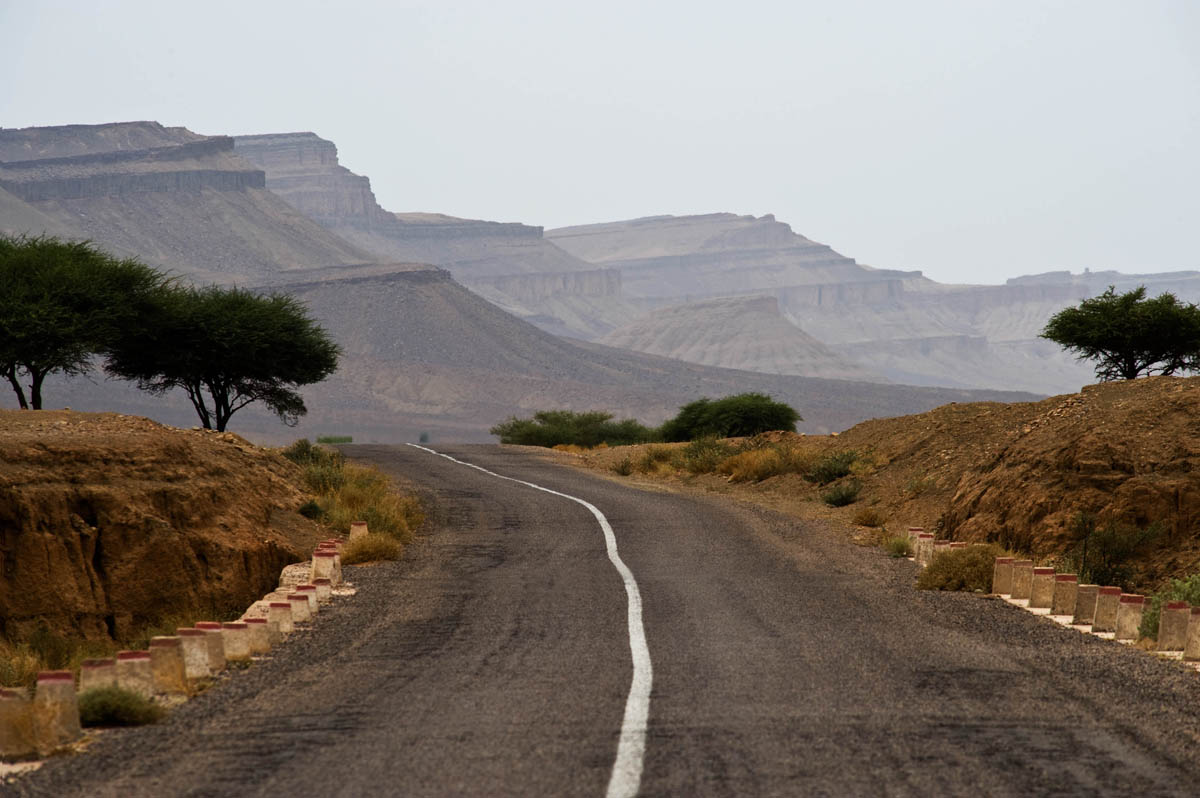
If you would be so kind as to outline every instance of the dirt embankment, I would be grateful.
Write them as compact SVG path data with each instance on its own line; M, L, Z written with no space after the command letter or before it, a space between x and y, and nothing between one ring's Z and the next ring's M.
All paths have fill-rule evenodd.
M1200 570L1200 378L1158 377L1088 386L1081 392L1030 403L949 404L922 414L862 422L838 436L785 436L781 444L826 451L853 449L866 454L851 477L863 484L859 502L837 510L820 504L818 489L795 474L778 475L759 483L732 485L716 475L689 476L680 471L659 476L747 498L802 515L826 517L848 524L861 507L878 508L893 531L917 524L954 540L997 541L1046 560L1073 544L1071 522L1080 511L1142 528L1159 522L1164 531L1150 550L1139 557L1136 580L1145 587ZM584 456L582 462L604 470L628 454L615 449Z
M56 632L94 638L122 638L170 613L217 612L244 606L275 586L281 567L302 558L321 535L318 526L296 512L305 499L297 466L232 434L170 428L138 417L61 411L0 411L0 634L19 640L43 625Z

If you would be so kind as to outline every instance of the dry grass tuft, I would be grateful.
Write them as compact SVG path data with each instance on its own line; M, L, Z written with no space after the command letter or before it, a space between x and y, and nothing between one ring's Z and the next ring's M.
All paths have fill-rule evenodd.
M403 554L404 545L397 539L388 535L371 533L347 542L343 548L341 556L342 563L347 565L386 560L396 560Z
M861 526L876 528L884 526L886 522L886 517L882 511L874 507L864 507L857 510L854 515L852 520L854 524Z
M995 558L1007 554L1002 547L994 544L968 546L960 549L952 549L935 554L929 565L922 571L917 581L917 589L989 592L991 588Z

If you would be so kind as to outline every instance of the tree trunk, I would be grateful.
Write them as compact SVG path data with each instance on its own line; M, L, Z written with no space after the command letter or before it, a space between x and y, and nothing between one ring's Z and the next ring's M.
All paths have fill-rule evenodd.
M30 371L30 376L31 380L30 387L30 404L34 410L42 410L42 386L47 372Z
M30 408L23 388L17 376L15 365L10 365L4 371L4 375L8 380L16 395L18 400L19 408L26 410Z

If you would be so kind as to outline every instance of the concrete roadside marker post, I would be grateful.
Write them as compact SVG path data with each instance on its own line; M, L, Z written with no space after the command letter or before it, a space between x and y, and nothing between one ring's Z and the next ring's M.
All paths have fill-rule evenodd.
M1028 609L1037 611L1038 614L1049 614L1053 598L1055 570L1051 567L1035 567L1033 571Z
M950 542L949 547L950 550L956 550L963 549L967 548L969 544L967 542L959 541L953 541L955 542Z
M366 521L357 521L350 524L349 540L352 541L360 537L365 537L368 533L368 526Z
M1138 632L1145 605L1145 597L1137 594L1120 594L1116 622L1116 630L1115 639L1121 641L1136 641L1138 637Z
M919 565L923 566L928 566L932 558L934 539L933 533L925 533L923 532L918 534L916 549L916 559Z
M305 596L309 602L309 609L310 615L316 615L319 611L319 603L317 597L317 590L315 585L311 584L297 585L294 592Z
M206 679L211 676L208 635L205 630L193 628L176 628L176 635L180 640L181 652L184 662L186 679L193 682L202 679Z
M311 618L308 599L304 594L298 593L292 593L287 596L287 600L291 608L293 625L308 622Z
M81 662L80 668L79 693L89 690L116 686L117 682L116 671L116 659L86 659Z
M251 659L251 651L248 625L244 622L235 621L222 623L222 631L226 662L245 662Z
M316 579L333 579L335 570L335 565L338 559L338 555L335 549L319 549L313 553L312 560L312 568L311 581L315 583Z
M1077 603L1078 589L1077 574L1057 574L1054 576L1053 593L1050 615L1065 618L1068 622L1073 620Z
M1119 587L1111 586L1100 586L1097 592L1097 600L1092 629L1093 633L1115 633L1117 614L1122 592Z
M1076 594L1076 603L1072 625L1085 625L1089 626L1094 623L1099 586L1091 584L1083 584L1078 586Z
M33 727L37 750L40 755L48 755L56 749L81 737L82 733L74 677L72 671L43 671L38 674L36 690L33 701Z
M7 759L22 759L31 757L37 753L37 743L34 732L33 703L23 689L0 688L0 757Z
M947 540L934 540L931 559L944 552L950 550L951 542Z
M1156 650L1173 652L1184 650L1191 617L1191 608L1186 601L1172 601L1165 604L1161 610Z
M1012 591L1013 573L1013 564L1014 558L1008 557L996 557L994 565L992 588L992 593L996 595L1010 595Z
M327 578L320 578L312 580L317 592L317 598L319 603L328 603L332 598L332 580Z
M186 695L189 691L181 640L180 636L155 636L150 640L151 669L156 693L170 695Z
M1182 660L1190 662L1200 661L1200 606L1191 609L1184 651Z
M244 622L247 628L250 651L251 655L262 655L268 653L271 648L269 623L267 618L257 617L259 618L247 618Z
M1011 600L1015 602L1024 601L1027 605L1031 596L1034 564L1032 560L1013 560L1013 578Z
M269 611L268 620L275 622L278 626L279 634L283 637L294 631L294 623L290 601L273 601L269 603Z
M220 623L211 621L201 621L195 623L195 628L205 632L208 649L210 672L214 675L225 669L226 663L224 637Z
M919 535L925 531L923 527L911 526L907 528L907 534L910 540L915 543Z
M138 693L148 698L152 696L154 688L150 651L119 651L116 656L116 675L118 687Z

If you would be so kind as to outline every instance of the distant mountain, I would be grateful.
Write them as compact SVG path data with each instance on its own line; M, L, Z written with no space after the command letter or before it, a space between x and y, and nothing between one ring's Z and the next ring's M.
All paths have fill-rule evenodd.
M424 264L400 263L365 251L301 212L269 189L265 172L237 155L230 137L204 137L151 123L0 130L0 192L0 231L56 234L90 238L98 245L205 282L235 283L290 292L302 298L346 350L341 370L330 380L304 391L311 410L300 433L339 432L382 441L411 440L424 431L441 440L486 440L488 427L509 415L545 408L604 409L656 423L693 398L757 389L795 405L806 419L802 429L815 432L841 429L865 418L914 412L952 401L1028 398L1019 394L970 392L768 375L703 366L559 338L528 324L461 287L446 271ZM50 403L81 409L119 409L182 424L195 423L183 400L165 404L119 383L60 380L46 392ZM265 415L248 409L235 418L235 428L278 440L295 435ZM432 219L430 229L454 224ZM364 216L374 214L360 195ZM536 243L530 251L553 253ZM347 199L344 186L331 193Z
M339 164L336 144L309 132L236 136L236 153L265 171L267 187L309 218L382 260L427 262L448 270L458 281L508 311L557 334L589 339L597 337L641 313L641 308L623 301L619 271L601 268L569 254L544 238L541 226L463 219L436 213L396 213L383 209L376 200L368 177L357 175Z
M1193 301L1200 298L1200 281L1195 273L1132 275L1099 272L1073 276L1065 272L1018 278L1003 286L942 285L926 278L920 272L872 269L796 233L772 216L754 217L724 213L682 217L664 216L549 230L546 237L570 253L620 271L627 300L659 307L716 297L766 293L775 297L785 318L841 356L844 362L907 384L1024 390L1048 394L1074 391L1093 380L1092 370L1038 335L1052 314L1113 284L1126 288L1145 283L1153 294L1167 289ZM685 348L704 326L718 323L693 313L669 335L662 333L653 351L674 357L688 357ZM642 338L607 338L635 348L643 347ZM680 346L668 349L661 341L680 341Z
M775 374L783 374L877 382L888 381L878 374L856 366L845 357L801 330L782 316L776 297L759 295L705 300L657 309L599 339L607 345L676 358L689 362Z

